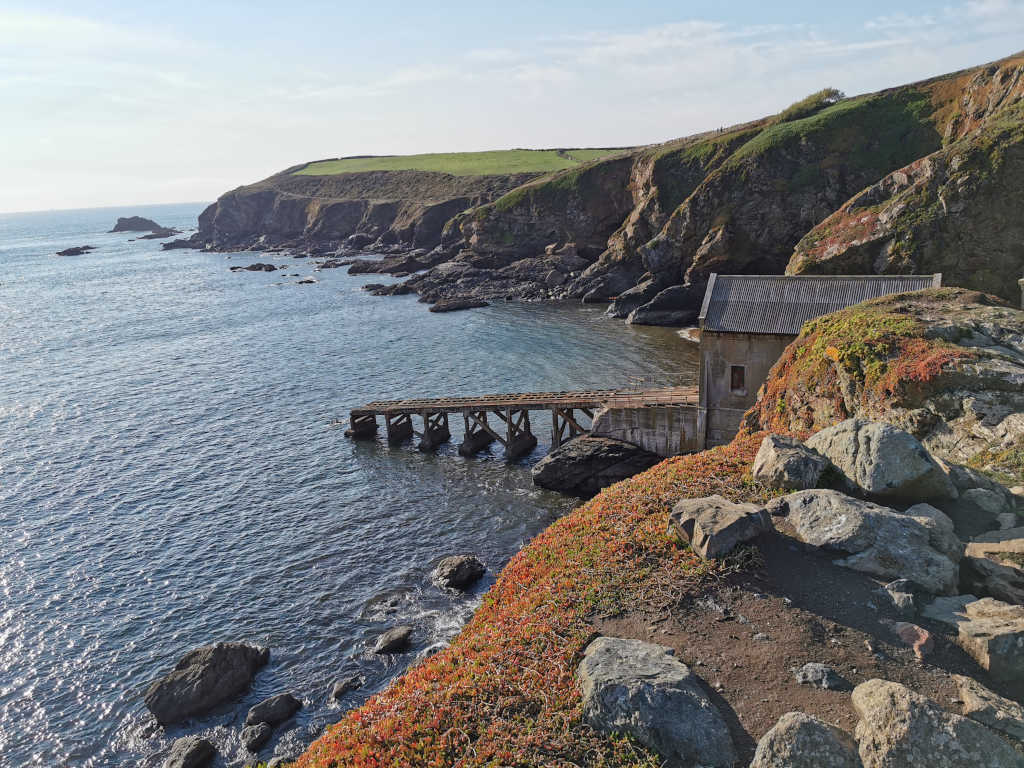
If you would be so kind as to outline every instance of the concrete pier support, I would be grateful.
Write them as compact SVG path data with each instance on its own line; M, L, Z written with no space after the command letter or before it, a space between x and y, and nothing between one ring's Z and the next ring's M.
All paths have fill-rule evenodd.
M449 440L451 436L449 431L448 416L447 412L424 412L422 416L424 423L424 427L418 448L422 451L430 451L436 448L441 444Z
M393 444L401 443L413 436L414 432L411 415L405 414L395 416L385 415L388 441Z
M353 416L350 420L350 427L345 431L345 435L354 439L373 439L376 435L378 426L375 415L365 415L361 416Z
M518 410L507 409L504 414L497 413L506 423L507 429L507 437L505 441L505 455L507 459L512 460L528 453L537 445L537 439L530 431L529 411L524 409Z
M461 456L472 456L487 447L499 437L489 426L486 411L476 411L463 414L465 422L465 437L458 450Z

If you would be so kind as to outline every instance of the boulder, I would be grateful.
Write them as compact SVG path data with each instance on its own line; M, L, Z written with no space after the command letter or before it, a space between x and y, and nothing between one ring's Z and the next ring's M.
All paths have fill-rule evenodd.
M795 672L795 678L798 683L804 684L823 689L840 691L852 689L852 685L830 666L820 663L808 663Z
M257 752L265 745L272 735L272 728L268 723L261 722L254 725L249 725L243 728L240 735L241 742L249 752Z
M636 640L600 637L588 646L577 672L583 699L583 716L587 723L599 731L627 734L662 757L666 766L680 768L695 766L730 768L735 764L736 755L727 724L687 666L674 657L672 649Z
M332 699L337 700L344 696L347 692L361 688L365 681L360 675L354 675L349 677L336 681L333 686L330 694Z
M414 629L410 626L400 626L391 629L383 633L378 639L374 649L374 653L381 654L392 654L404 652L409 648Z
M950 478L919 441L908 433L888 424L857 419L850 419L820 431L806 442L807 446L828 458L849 483L871 496L883 499L911 499L956 498L958 493Z
M486 567L479 559L472 555L454 555L443 558L435 568L432 575L434 580L443 587L453 589L465 589L481 578L486 571Z
M274 727L286 721L302 707L302 702L290 693L283 693L271 697L254 706L248 711L245 721L246 725L255 725L261 723Z
M429 309L430 312L437 313L441 313L457 311L488 306L489 302L482 299L467 297L457 297L449 299L445 299L435 302Z
M859 684L852 693L852 703L860 718L855 733L862 762L866 768L1004 768L1024 765L1024 758L999 736L981 724L957 714L945 712L937 704L898 683L875 679Z
M752 473L755 480L772 488L787 490L803 490L817 487L821 474L828 465L828 460L796 439L777 435L769 435L763 439L752 467Z
M95 249L95 247L90 245L83 245L81 246L77 246L62 250L57 252L56 255L61 256L76 256L85 254Z
M150 219L139 216L132 216L128 217L118 217L116 222L110 233L127 232L153 232L163 230L167 228Z
M906 617L913 616L916 612L916 601L914 593L917 586L907 579L898 579L883 586L880 592L892 606L899 615Z
M958 685L960 699L964 716L982 723L991 728L1005 733L1018 741L1024 742L1024 710L1019 703L1003 697L988 689L972 678L955 674L953 678Z
M816 718L801 712L791 712L783 715L775 725L759 741L750 768L861 768L861 763L854 740L850 735Z
M994 518L1001 514L1009 512L1011 508L1005 496L992 490L985 488L973 488L963 492L962 497L965 501L975 506L987 514Z
M193 735L179 738L173 742L169 755L163 764L163 768L203 768L211 763L216 754L214 746L207 739Z
M960 564L960 592L990 597L1012 604L1024 605L1024 572L1015 567L1004 565L985 557L964 557Z
M216 706L235 697L248 687L259 668L269 661L269 649L256 647L241 643L221 643L197 648L185 655L172 672L149 686L144 697L145 703L161 725L176 723L204 713Z
M991 598L978 599L972 595L962 595L954 597L936 599L921 611L926 617L945 624L957 630L957 643L985 669L998 679L1016 682L1024 682L1024 606L1010 604Z
M589 498L604 488L641 472L661 462L663 458L630 443L610 438L583 435L572 440L553 451L534 465L532 475L534 484L547 489L583 498Z
M957 586L959 569L950 554L955 548L950 526L940 520L942 513L932 508L923 516L909 515L829 489L800 491L774 500L767 508L773 514L784 514L800 540L817 547L850 555L837 564L884 578L906 578L932 593L949 593Z
M267 263L254 263L246 266L235 266L229 267L230 271L257 271L272 272L278 270L275 265Z
M702 557L706 559L723 557L741 544L755 538L772 527L769 516L763 508L753 504L736 504L719 495L697 499L683 499L676 504L669 516L668 530Z

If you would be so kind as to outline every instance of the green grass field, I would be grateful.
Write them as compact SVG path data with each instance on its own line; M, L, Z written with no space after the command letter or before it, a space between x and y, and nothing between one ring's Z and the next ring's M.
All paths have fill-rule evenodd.
M571 168L622 151L616 149L515 150L392 156L354 157L310 163L295 175L331 175L357 172L411 170L441 172L457 176L494 175L549 172Z

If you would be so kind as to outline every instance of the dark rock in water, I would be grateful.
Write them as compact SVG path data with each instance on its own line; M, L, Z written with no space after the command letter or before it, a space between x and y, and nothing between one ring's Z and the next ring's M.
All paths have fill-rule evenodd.
M627 442L601 437L581 436L564 445L539 461L532 470L534 484L547 489L585 498L591 497L607 486L637 474L662 461L661 457Z
M489 303L485 300L472 298L453 298L439 301L430 307L428 311L436 313L449 312L488 306Z
M405 651L409 648L413 632L413 628L409 626L400 626L389 630L380 636L374 648L374 652L380 654L387 654L400 653Z
M273 727L286 721L302 707L301 701L290 693L282 693L269 698L251 708L248 712L245 722L246 725L255 725L261 723L265 723Z
M130 217L119 217L111 233L124 232L151 232L160 231L168 229L150 219L138 216L132 216Z
M248 687L259 668L267 664L270 652L268 648L259 648L241 643L222 643L199 647L182 657L172 672L149 686L144 697L146 705L161 725L173 724L203 713L236 696Z
M376 283L370 283L362 286L362 290L374 293L381 290L388 289L386 288L390 287L384 284Z
M240 738L246 749L251 752L257 752L261 747L265 745L272 735L272 729L270 725L261 722L257 724L244 727L241 733Z
M294 754L292 755L285 755L272 758L267 764L267 768L282 768L287 765L294 762L299 759L300 755L298 754Z
M830 666L820 663L807 663L795 673L795 678L799 684L808 684L818 688L841 691L852 690L853 686Z
M202 243L193 238L181 238L161 245L162 250L189 249L202 249Z
M318 265L320 269L333 269L351 265L354 261L350 259L343 259L339 260L333 259L328 259Z
M73 247L57 252L56 255L61 256L73 256L82 255L96 249L94 246L86 245L81 246Z
M318 282L316 279L309 277L297 280L296 284L301 285L317 284Z
M433 571L433 579L443 587L454 589L464 589L480 579L486 571L486 567L479 559L472 555L454 555L443 558Z
M139 239L145 240L156 239L164 239L180 233L180 231L172 228L160 228L149 234L141 236Z
M356 689L361 688L365 681L360 675L354 675L347 678L337 681L333 686L330 694L332 699L337 700L349 692Z
M377 296L394 296L411 294L415 292L413 288L406 283L397 283L392 285L379 287L372 290L372 295Z
M360 259L353 261L349 267L349 274L365 274L410 273L425 269L427 266L408 254L376 260Z
M169 756L163 764L163 768L203 768L211 763L216 754L214 746L206 739L194 735L180 738L173 743Z
M277 270L277 267L272 264L262 263L255 263L245 266L234 266L230 267L230 271L259 271L272 272Z

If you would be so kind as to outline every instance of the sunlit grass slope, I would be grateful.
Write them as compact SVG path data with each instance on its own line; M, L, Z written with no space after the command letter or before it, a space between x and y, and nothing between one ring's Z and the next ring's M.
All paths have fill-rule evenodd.
M316 176L373 171L394 171L409 170L439 172L459 176L516 174L521 173L542 173L567 169L622 151L621 149L600 149L502 150L478 152L444 153L396 156L368 156L343 158L309 163L295 174Z

